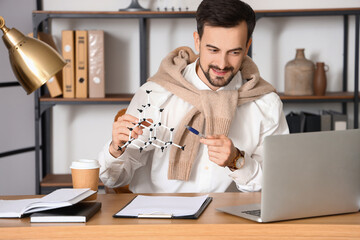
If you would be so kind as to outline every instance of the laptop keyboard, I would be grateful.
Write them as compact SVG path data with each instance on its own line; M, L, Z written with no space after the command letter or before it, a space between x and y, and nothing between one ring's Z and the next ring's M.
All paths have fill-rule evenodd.
M259 217L261 216L261 210L259 209L255 210L251 210L243 211L241 212L243 213Z

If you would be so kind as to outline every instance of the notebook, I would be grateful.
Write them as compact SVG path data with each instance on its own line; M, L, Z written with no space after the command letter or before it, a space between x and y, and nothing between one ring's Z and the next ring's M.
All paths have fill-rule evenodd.
M30 222L34 223L36 222L40 223L49 222L86 222L100 210L101 206L101 202L81 202L71 206L55 209L35 213L31 214L30 218Z
M320 216L355 212L359 211L360 199L360 129L353 130L317 132L270 136L265 138L264 145L263 180L262 191L260 204L221 207L217 210L259 222L269 222L285 220Z

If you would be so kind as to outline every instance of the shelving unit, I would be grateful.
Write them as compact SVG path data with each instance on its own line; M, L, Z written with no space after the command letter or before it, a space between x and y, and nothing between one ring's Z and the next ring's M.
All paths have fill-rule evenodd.
M298 17L321 16L343 16L344 20L343 49L343 81L342 92L329 92L324 95L326 96L287 96L283 94L279 94L284 103L290 102L295 103L305 103L334 102L342 103L342 110L343 114L347 114L347 103L351 102L354 103L354 128L359 128L359 40L360 42L359 36L360 8L340 8L338 9L303 9L281 10L266 10L256 11L256 19L258 20L265 17ZM354 84L354 93L347 92L348 77L347 73L348 65L348 46L349 18L350 15L355 16L355 59L354 63L355 67Z
M71 188L72 186L72 178L70 174L47 174L43 179L42 183L41 184L41 194L48 194L53 191L59 188ZM100 189L104 189L104 185L99 179L99 184L98 188Z
M284 103L302 103L333 102L342 104L343 113L347 113L347 103L354 103L354 128L358 128L359 121L358 116L359 98L358 85L359 71L358 73L359 59L359 24L360 8L353 8L351 9L320 9L265 11L256 11L256 15L257 19L268 17L316 16L344 16L344 54L343 69L345 69L343 75L343 87L342 92L330 92L323 96L287 96L283 94L279 94ZM36 137L35 142L36 172L36 193L42 193L52 187L60 187L57 177L50 173L50 161L51 157L50 136L51 129L50 124L51 116L49 111L53 106L61 104L66 105L107 104L120 104L129 103L132 97L132 94L117 94L107 95L102 99L75 99L51 98L44 94L44 89L35 92L35 133ZM82 18L95 19L103 18L126 19L139 19L140 57L140 85L146 82L148 75L148 65L147 61L148 57L147 20L158 18L195 18L195 12L110 12L46 11L33 11L33 31L35 38L40 28L45 32L49 32L50 20L58 18L71 18L78 19ZM348 20L348 15L356 15L355 34L355 67L354 92L348 92L347 87L348 79L346 70L348 65L347 61L348 53L348 31L349 27ZM40 174L44 181L40 182ZM59 176L62 180L65 176ZM68 174L65 178L70 179Z

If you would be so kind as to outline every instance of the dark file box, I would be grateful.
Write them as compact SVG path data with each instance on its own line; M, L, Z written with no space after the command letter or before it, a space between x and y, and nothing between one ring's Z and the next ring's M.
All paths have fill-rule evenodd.
M310 132L321 131L321 117L320 115L306 112L301 112L300 115L303 115L305 119L304 130L304 132Z

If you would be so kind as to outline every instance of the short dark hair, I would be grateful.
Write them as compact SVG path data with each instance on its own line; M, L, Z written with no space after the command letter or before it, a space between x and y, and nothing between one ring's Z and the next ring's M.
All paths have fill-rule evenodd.
M247 4L239 0L203 0L199 6L196 13L197 29L198 33L201 39L203 34L204 26L212 26L223 27L227 28L234 27L244 20L247 24L247 28L248 32L247 41L250 39L255 27L256 21L255 13L251 7Z

